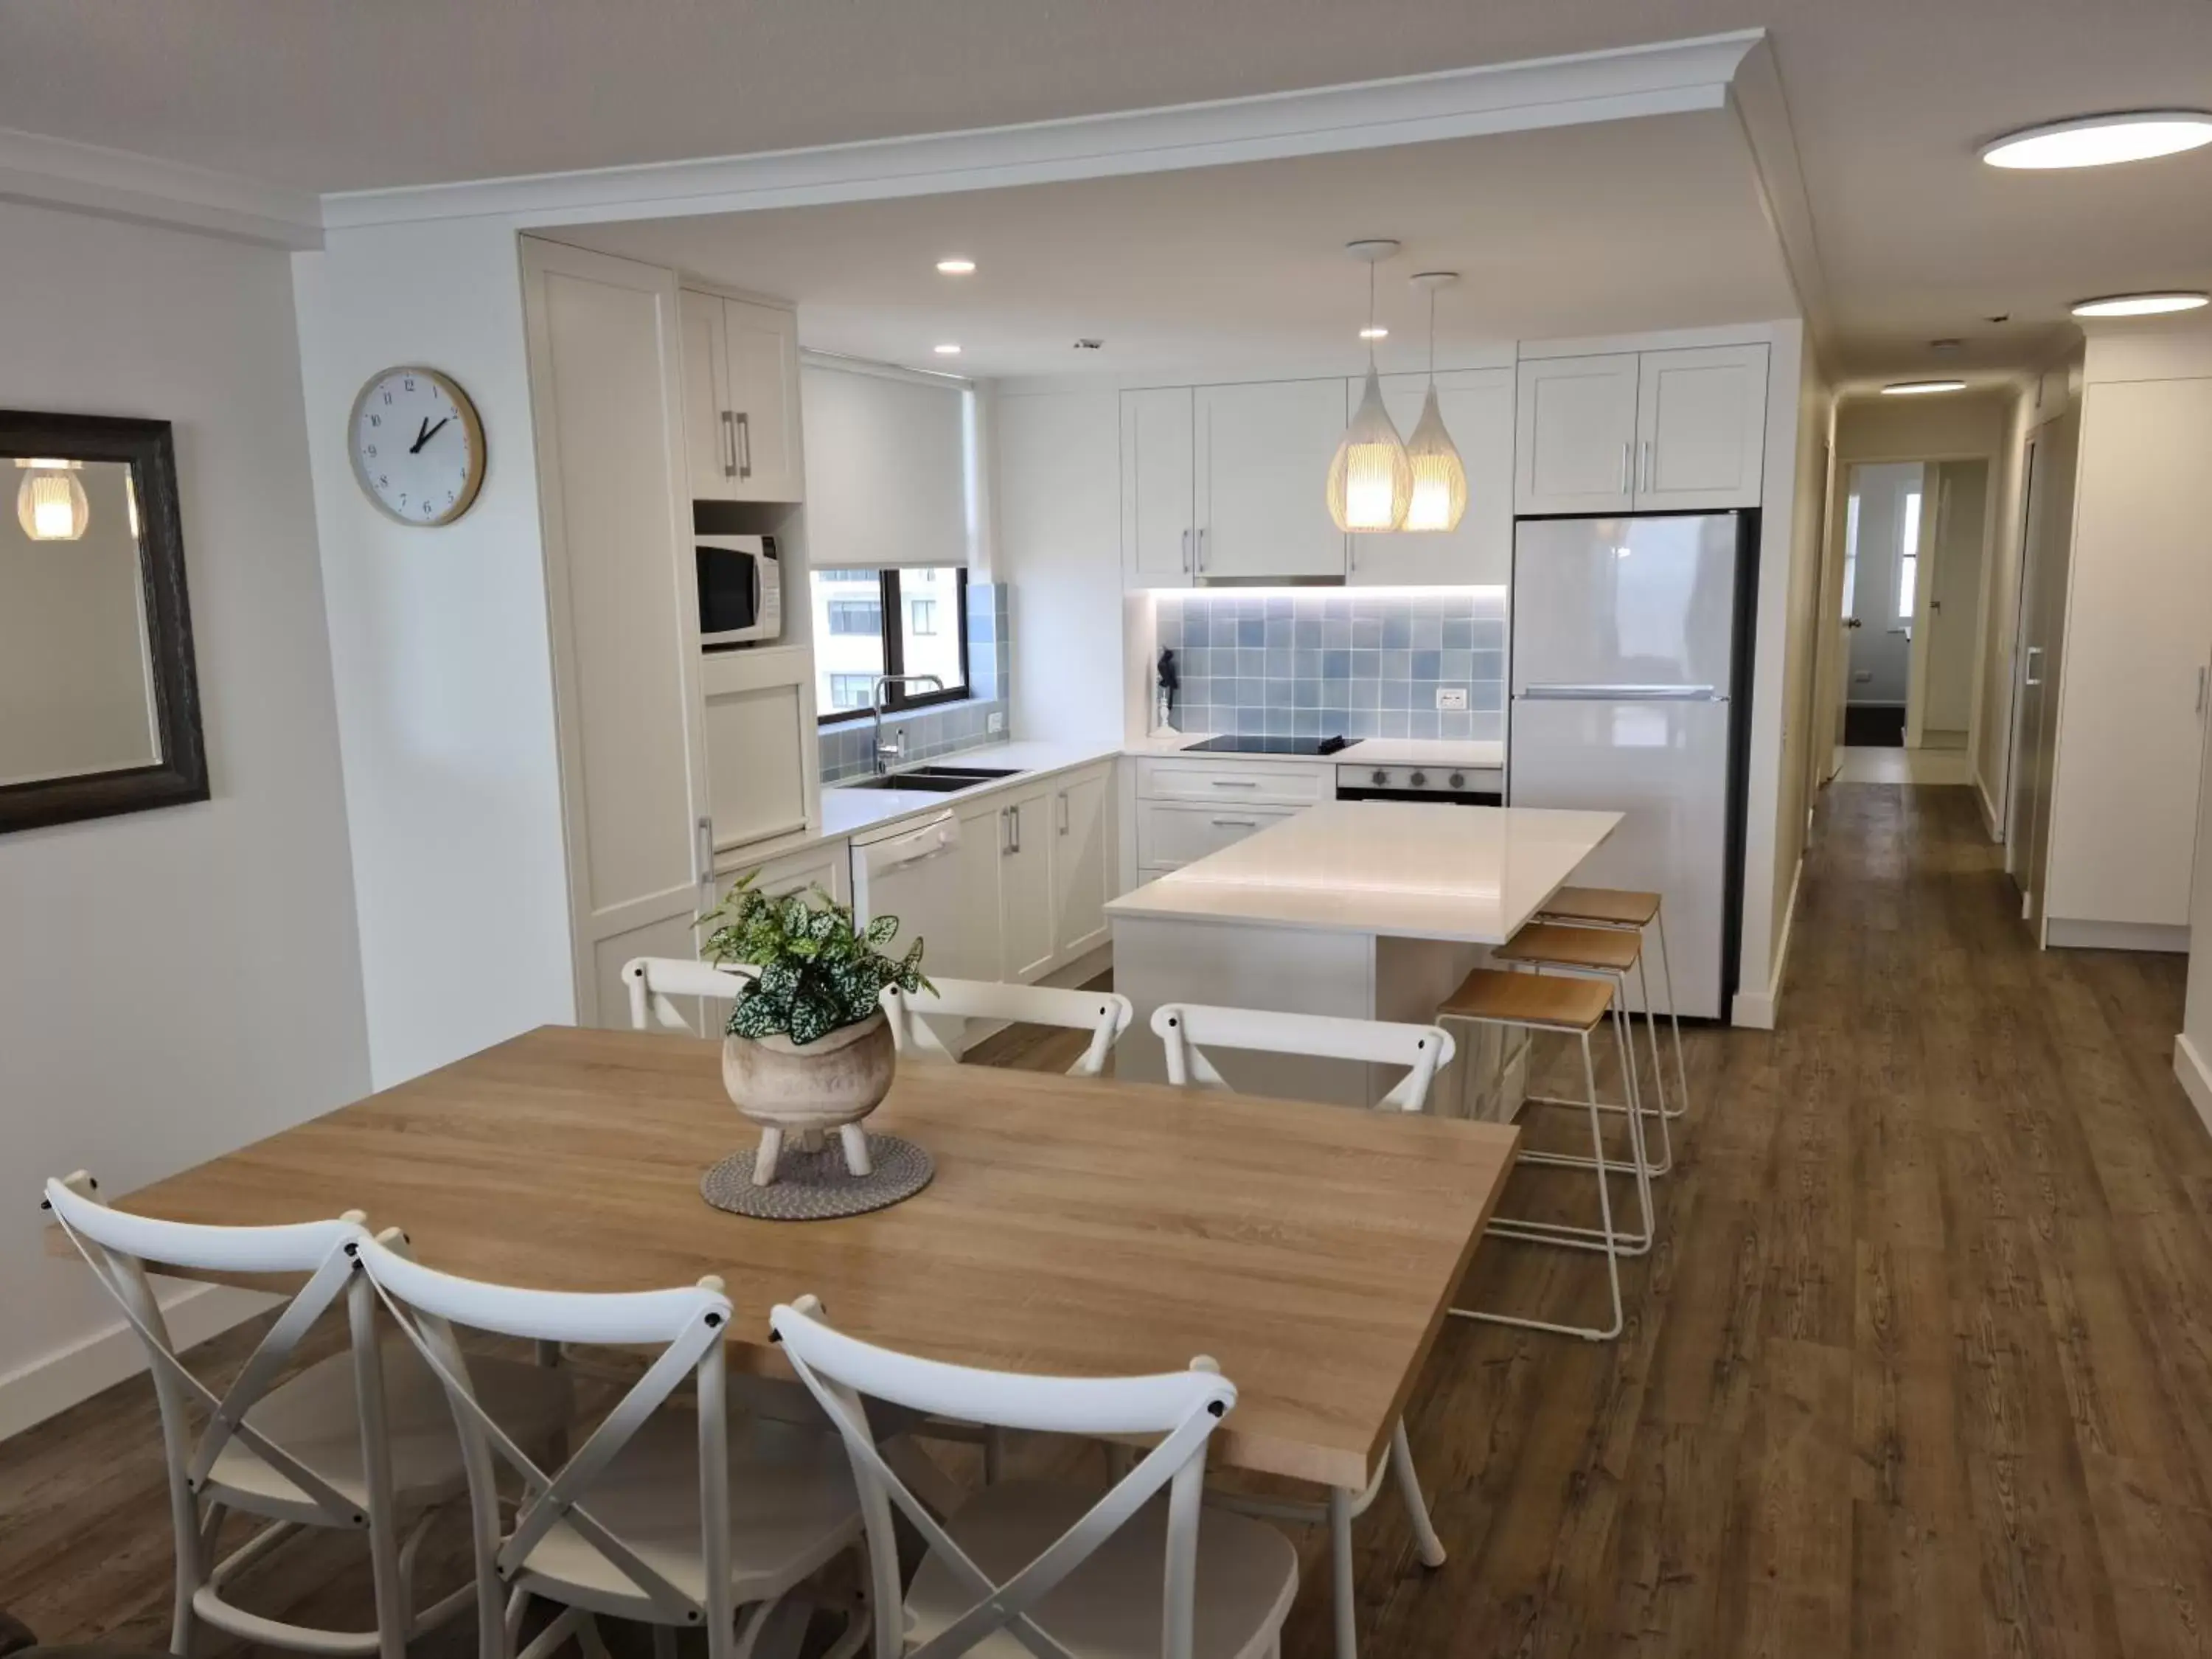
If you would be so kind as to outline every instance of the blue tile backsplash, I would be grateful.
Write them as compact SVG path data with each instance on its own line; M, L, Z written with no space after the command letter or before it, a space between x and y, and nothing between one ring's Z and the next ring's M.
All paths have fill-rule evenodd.
M1291 594L1161 593L1156 599L1158 646L1175 652L1182 682L1172 710L1177 729L1219 734L1503 739L1507 598L1504 589L1456 589L1416 595L1367 595L1354 590ZM1455 686L1468 691L1466 711L1437 711L1437 690Z
M970 697L963 702L884 717L886 733L905 728L905 762L946 755L957 750L1007 740L1007 732L988 729L991 714L1006 715L1009 708L1011 649L1008 630L1008 589L1005 584L969 581L968 590ZM873 723L866 714L821 728L818 738L822 781L830 783L865 775L872 769Z

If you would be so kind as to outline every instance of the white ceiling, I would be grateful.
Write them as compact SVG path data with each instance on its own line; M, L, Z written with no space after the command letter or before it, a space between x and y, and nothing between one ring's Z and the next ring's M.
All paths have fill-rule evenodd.
M802 343L820 349L975 375L1227 375L1294 365L1348 374L1363 363L1366 270L1342 252L1353 238L1392 236L1403 252L1377 268L1377 315L1392 333L1377 351L1385 371L1425 362L1426 301L1406 281L1416 270L1456 269L1462 279L1437 299L1440 361L1510 341L1794 316L1797 310L1735 116L1718 111L1235 166L896 200L561 229L560 239L668 264L799 303ZM957 279L937 273L935 260L954 252L975 258L978 271ZM932 355L940 341L963 347L957 360ZM1098 352L1074 349L1079 337L1103 338Z
M1847 368L1910 372L1929 368L1929 337L1966 336L1968 363L2014 362L2082 295L2152 285L2212 285L2212 151L2086 176L2000 174L1974 161L1976 141L2022 124L2096 109L2212 100L2212 8L2203 0L2132 0L2119 9L2063 0L206 0L155 7L138 0L0 0L0 124L325 191L755 151L1234 96L1765 26L1786 94Z

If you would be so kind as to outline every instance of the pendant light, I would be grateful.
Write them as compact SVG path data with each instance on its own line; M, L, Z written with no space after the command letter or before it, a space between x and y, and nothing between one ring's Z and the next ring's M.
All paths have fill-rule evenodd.
M69 459L19 459L15 465L27 473L19 488L16 502L17 516L24 533L34 541L74 541L82 537L89 522L88 501L75 474L81 464Z
M1376 332L1374 265L1399 251L1396 240L1358 240L1348 245L1347 252L1370 267L1370 302L1367 331L1369 364L1362 398L1335 453L1327 480L1327 500L1332 520L1341 532L1381 532L1395 530L1404 523L1413 497L1413 475L1406 447L1383 404L1372 348Z
M1410 281L1427 292L1429 301L1429 385L1421 415L1406 446L1413 479L1410 504L1401 528L1408 532L1448 532L1457 528L1468 505L1468 483L1463 462L1442 420L1435 378L1435 312L1437 290L1457 280L1457 272L1428 271L1415 274Z

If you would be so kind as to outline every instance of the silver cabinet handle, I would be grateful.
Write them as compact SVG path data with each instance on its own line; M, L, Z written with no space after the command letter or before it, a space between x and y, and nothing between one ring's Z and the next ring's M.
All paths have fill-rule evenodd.
M1196 568L1199 573L1203 573L1207 565L1206 545L1208 528L1201 526L1196 532L1196 545L1197 550Z
M1257 789L1260 786L1257 781L1216 779L1210 781L1212 788Z
M750 453L749 415L743 410L735 414L735 427L740 447L738 465L738 477L749 479L752 476L753 469Z
M2196 711L2200 715L2205 712L2207 698L2208 668L2201 665L2197 670L2197 683Z
M1211 825L1220 827L1257 827L1257 821L1250 818L1237 817L1217 817L1210 819Z
M1654 487L1654 442L1647 439L1642 445L1643 455L1641 492L1649 493Z
M712 817L702 817L696 820L695 853L697 861L697 880L708 896L708 902L711 906L714 854Z
M1633 443L1630 441L1622 444L1620 475L1620 493L1626 496L1632 493L1632 473Z
M1058 833L1064 836L1070 833L1070 811L1069 797L1066 792L1059 792L1057 798L1058 811Z
M2035 672L2035 659L2043 653L2044 647L2031 645L2027 649L2027 661L2024 666L2023 685L2027 687L2039 687L2044 682Z
M1182 532L1182 568L1188 574L1194 572L1193 556L1193 531L1187 526Z
M723 470L725 477L738 477L737 443L735 434L735 416L732 411L726 410L720 412L723 432L725 458Z

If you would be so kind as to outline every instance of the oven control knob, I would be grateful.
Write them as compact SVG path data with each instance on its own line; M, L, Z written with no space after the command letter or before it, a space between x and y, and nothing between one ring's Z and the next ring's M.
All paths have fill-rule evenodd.
M1464 773L1455 772L1450 775L1449 781L1449 787L1455 790L1463 789L1465 786Z
M1425 773L1417 770L1411 775L1410 782L1413 787L1425 787L1428 781Z
M1378 769L1372 773L1371 781L1374 787L1379 787L1387 786L1389 781L1389 774L1385 769Z

